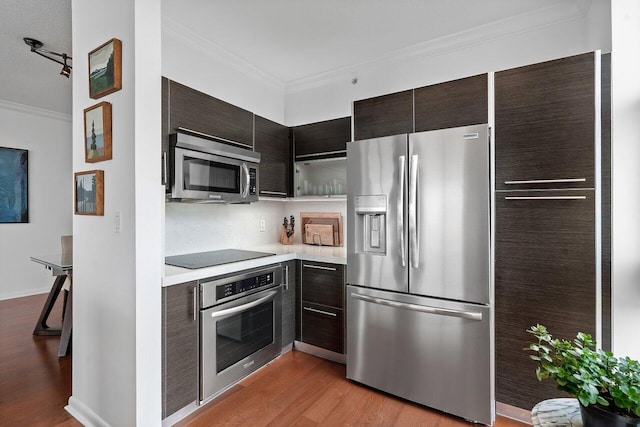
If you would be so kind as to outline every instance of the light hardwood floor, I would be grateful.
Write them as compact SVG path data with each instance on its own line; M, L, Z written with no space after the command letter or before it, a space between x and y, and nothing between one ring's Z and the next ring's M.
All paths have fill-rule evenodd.
M293 350L243 381L218 398L180 422L179 426L334 426L390 426L467 427L472 425L464 421L375 391L346 380L344 366ZM39 295L29 297L0 301L0 426L22 426L76 427L81 425L63 409L71 392L71 356L57 358L59 337L33 337L31 333L47 295ZM521 427L526 425L499 416L494 427ZM58 303L50 317L59 321L61 311Z

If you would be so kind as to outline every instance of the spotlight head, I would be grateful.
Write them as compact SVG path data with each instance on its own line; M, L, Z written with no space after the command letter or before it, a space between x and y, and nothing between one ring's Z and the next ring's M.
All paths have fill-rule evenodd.
M43 47L43 43L38 40L32 38L26 37L22 39L24 40L24 42L29 46L30 46L32 51L39 49Z
M70 77L71 70L69 66L65 64L60 72L60 75L64 76L68 78Z

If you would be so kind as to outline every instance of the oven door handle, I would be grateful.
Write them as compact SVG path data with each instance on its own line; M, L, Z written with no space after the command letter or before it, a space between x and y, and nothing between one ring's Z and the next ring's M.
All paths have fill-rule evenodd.
M211 315L212 318L218 318L226 316L247 310L247 309L252 308L265 302L274 299L278 292L279 291L271 291L265 296L245 304L230 308L218 311L212 312Z

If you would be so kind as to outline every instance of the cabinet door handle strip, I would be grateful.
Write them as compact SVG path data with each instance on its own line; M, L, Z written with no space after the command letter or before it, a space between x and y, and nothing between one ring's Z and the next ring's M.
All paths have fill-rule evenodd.
M504 200L585 200L587 196L505 196Z
M285 272L284 271L285 280L283 286L284 284L284 290L288 290L289 288L289 266L287 265L284 266Z
M333 271L337 271L337 269L336 268L321 266L305 264L303 264L303 267L318 269L322 270Z
M313 312L317 313L334 317L337 317L337 314L335 313L325 311L316 309L309 307L303 307L304 310Z
M163 169L162 184L167 185L169 170L168 172L168 167L167 152L163 151L162 155L163 163Z
M272 191L264 190L260 190L260 193L265 194L283 196L287 197L287 193L283 192Z
M197 319L198 306L197 301L197 287L194 287L193 290L193 320L196 321Z
M309 154L301 155L294 156L298 159L306 158L311 157L315 157L328 155L339 154L344 154L346 155L347 150L338 150L334 151L329 151L318 153Z
M558 183L569 183L582 182L586 182L586 178L567 178L565 179L551 179L529 180L523 180L505 181L505 185L526 184L535 184Z
M443 308L434 307L415 304L405 303L379 298L372 297L355 293L351 293L352 298L368 302L391 307L404 309L423 313L440 315L463 318L466 319L480 321L482 320L482 313L476 312L461 311Z

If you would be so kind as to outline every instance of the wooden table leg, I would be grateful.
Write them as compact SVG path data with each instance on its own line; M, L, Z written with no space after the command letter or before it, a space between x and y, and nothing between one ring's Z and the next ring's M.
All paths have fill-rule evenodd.
M60 342L59 347L58 356L61 357L66 356L69 348L70 339L71 339L73 317L72 319L72 303L73 299L72 292L72 282L69 288L67 303L65 309L62 329Z
M64 283L67 276L65 275L59 275L61 276L56 276L56 278L43 308L32 335L61 335L61 328L50 328L46 323L57 298Z

